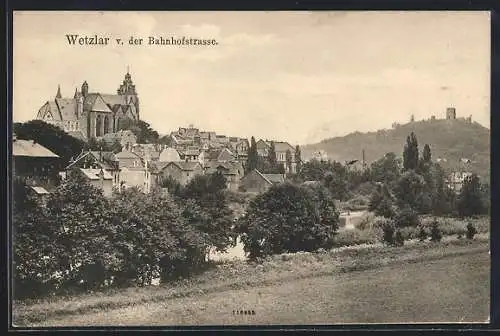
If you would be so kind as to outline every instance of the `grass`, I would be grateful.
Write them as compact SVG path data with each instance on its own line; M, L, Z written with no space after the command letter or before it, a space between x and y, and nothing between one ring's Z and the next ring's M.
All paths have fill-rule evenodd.
M346 247L318 253L303 253L276 255L268 258L260 264L237 261L221 262L201 275L156 287L115 289L97 293L76 295L71 297L57 297L36 301L14 301L13 306L13 322L20 327L49 320L70 316L100 313L132 306L149 305L178 298L198 297L203 295L263 286L269 286L298 280L371 269L394 264L401 268L403 264L434 260L488 250L488 237L479 235L475 240L452 240L435 243L428 242L411 244L396 248L389 248L376 244L352 247Z
M58 325L72 326L79 325L236 325L296 324L400 323L486 322L489 315L489 255L483 251L476 253L471 251L467 254L453 254L446 257L401 265L396 263L374 269L339 274L334 273L311 277L276 282L268 286L258 286L228 290L223 293L212 293L131 305L111 310L99 310L81 315L77 314L50 318L41 324L45 326ZM232 310L254 310L256 314L249 316L233 315Z

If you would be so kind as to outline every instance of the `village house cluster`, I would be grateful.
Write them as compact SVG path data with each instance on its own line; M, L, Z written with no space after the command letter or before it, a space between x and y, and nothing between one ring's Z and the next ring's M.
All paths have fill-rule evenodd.
M285 182L285 174L264 174L257 170L245 173L245 166L250 145L248 139L239 137L222 135L212 131L202 131L192 125L181 127L169 134L170 141L169 145L137 143L137 138L131 130L122 130L123 125L130 121L139 120L139 99L130 74L127 72L116 94L91 93L87 81L83 83L80 91L76 89L73 98L63 98L59 86L55 98L44 103L37 114L36 118L59 127L71 135L88 142L92 138L104 141L109 144L119 142L122 148L122 152L116 153L105 151L83 151L74 156L69 162L61 162L61 158L46 148L32 141L22 140L14 138L13 145L14 168L15 176L24 179L35 193L44 195L49 193L52 188L71 171L77 171L92 184L102 189L105 195L111 195L113 189L121 190L130 187L136 187L147 193L169 176L184 186L195 176L220 172L226 178L228 190L252 192L262 192L268 189L272 184ZM295 147L286 142L259 139L256 143L257 153L260 157L267 158L272 143L274 144L277 163L283 166L285 172L296 173L297 167L295 156ZM471 174L467 171L452 173L445 182L454 190L459 192L464 181ZM319 160L328 160L328 154L323 150L319 150L312 157ZM446 119L455 119L456 115L454 107L446 110ZM363 154L362 168L366 167ZM291 160L287 160L287 155L291 155Z
M127 72L115 95L89 91L89 85L85 80L79 92L76 88L73 98L63 98L59 86L55 98L44 103L36 115L38 119L57 126L71 135L86 141L92 138L111 144L119 142L122 148L121 152L115 153L107 151L83 151L74 156L69 162L61 162L61 158L46 148L32 141L13 139L13 151L15 176L20 177L28 183L37 194L48 194L53 187L71 171L77 171L92 184L102 189L108 197L114 189L120 190L130 187L136 187L147 193L162 182L166 177L171 177L182 185L187 184L194 176L221 172L227 180L227 189L254 192L263 192L273 184L283 182L286 177L282 174L263 174L257 170L245 175L245 166L250 145L248 139L218 134L212 131L201 131L192 125L181 127L170 133L170 146L155 144L140 144L132 131L122 129L123 122L139 120L139 99L130 74ZM296 173L296 164L294 156L295 148L286 142L262 140L257 141L257 151L259 156L266 157L273 141L277 162L283 166L287 172ZM291 154L292 160L287 162L287 151Z

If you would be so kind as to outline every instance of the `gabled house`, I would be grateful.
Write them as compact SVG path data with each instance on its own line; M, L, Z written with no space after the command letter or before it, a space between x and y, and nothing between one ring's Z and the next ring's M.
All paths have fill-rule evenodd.
M281 174L263 174L256 169L254 169L246 175L240 180L240 189L246 192L255 193L261 193L267 191L272 185L282 183L285 181L285 176Z
M45 147L31 140L22 140L14 137L12 147L12 169L13 177L21 180L29 186L37 188L32 190L38 194L44 194L57 186L59 179L59 173L62 163L60 157Z
M64 179L70 171L76 171L81 173L85 177L94 185L103 189L104 195L108 196L111 195L113 187L118 187L120 182L120 171L119 164L113 152L97 151L82 151L77 157L76 159L71 160L70 164L65 168L62 174Z
M471 177L473 172L457 171L456 172L452 172L445 181L445 184L456 193L460 193L462 189L463 185L467 178Z
M173 148L167 147L162 150L159 156L158 162L177 162L182 161L178 151L177 150Z
M177 181L182 185L186 185L191 179L198 175L203 175L204 173L202 165L198 162L188 162L182 161L180 162L170 162L166 163L163 167L158 167L158 179L170 177Z
M274 142L275 149L277 162L285 167L285 171L289 171L292 173L296 173L295 148L287 142L262 140L261 138L256 144L257 150L258 155L262 157L267 157L272 142ZM291 167L288 167L286 156L287 151L290 151L291 157Z
M227 148L221 148L219 149L214 149L207 151L207 155L205 157L205 162L226 162L235 161L236 157L232 151Z
M237 162L217 162L211 161L206 164L205 169L205 174L212 174L218 172L222 174L226 179L226 187L230 190L237 191L240 185L240 181L244 173L244 169L241 163Z
M136 153L128 151L123 151L114 155L118 161L120 170L120 188L136 187L146 193L149 193L155 184L156 178L151 166L151 160L143 157Z

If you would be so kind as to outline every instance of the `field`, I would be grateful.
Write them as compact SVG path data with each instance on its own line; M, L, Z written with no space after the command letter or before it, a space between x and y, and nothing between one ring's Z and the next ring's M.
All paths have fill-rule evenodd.
M419 322L485 322L489 315L489 284L490 262L487 236L473 241L452 241L435 244L424 243L395 248L371 247L286 256L276 256L257 266L240 262L224 263L198 280L194 279L185 286L125 289L120 292L91 294L69 299L64 298L35 303L19 303L13 308L19 324L46 326L109 325L282 324L380 323ZM256 314L248 316L233 315L233 309L254 310Z

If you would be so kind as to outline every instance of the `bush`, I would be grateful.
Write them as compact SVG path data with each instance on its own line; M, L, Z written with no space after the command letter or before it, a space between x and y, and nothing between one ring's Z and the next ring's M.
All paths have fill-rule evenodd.
M428 234L427 230L426 230L424 225L421 225L418 230L418 238L420 241L424 241L428 238Z
M354 222L354 227L357 229L361 230L365 230L373 227L374 226L375 216L373 213L369 212L363 214L359 220Z
M382 228L383 232L383 242L384 242L388 245L394 245L395 243L395 238L394 236L395 232L395 228L394 224L390 221L384 224Z
M333 247L337 247L350 246L364 244L374 244L380 240L380 232L376 229L372 229L362 230L354 229L352 230L347 230L339 231L336 235L333 240Z
M397 246L403 246L404 244L404 238L402 233L401 230L397 229L396 232L394 240L394 244Z
M473 239L475 235L477 232L476 228L474 226L470 221L467 225L466 230L467 228L466 235L467 239Z
M431 241L436 242L442 241L441 240L443 235L441 229L440 229L438 221L434 221L431 226L431 230L430 234L431 238Z
M395 226L399 228L408 227L416 227L420 224L420 220L417 212L412 209L408 207L405 207L395 215Z

